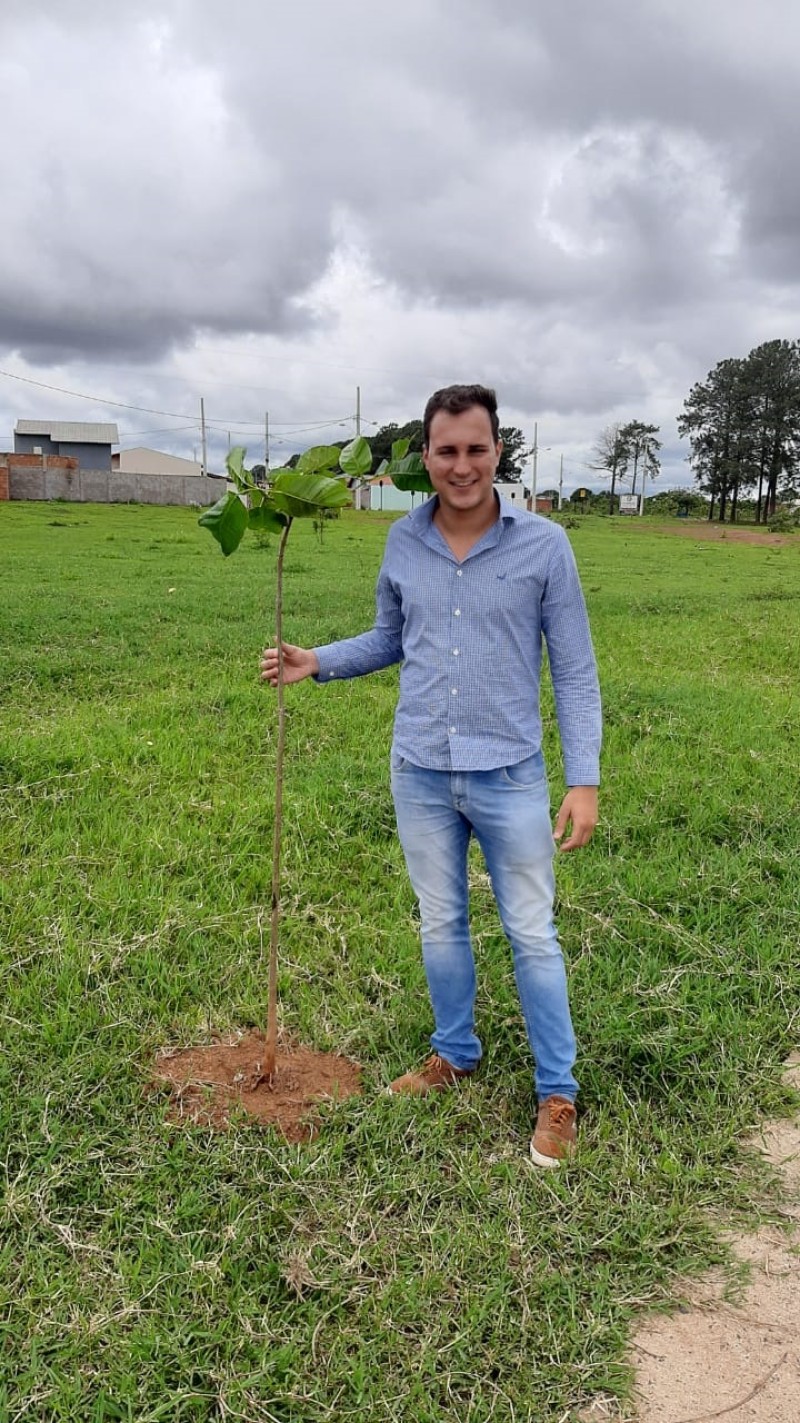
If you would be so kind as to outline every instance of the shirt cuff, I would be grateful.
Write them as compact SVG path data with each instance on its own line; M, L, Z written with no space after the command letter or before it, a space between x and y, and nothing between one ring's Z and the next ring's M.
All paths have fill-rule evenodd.
M323 647L313 649L316 654L319 665L319 671L314 676L313 680L319 683L327 682L336 678L338 674L334 665L334 660L330 653L328 648Z
M577 786L600 786L600 770L598 758L569 759L565 758L564 771L566 785L571 788Z

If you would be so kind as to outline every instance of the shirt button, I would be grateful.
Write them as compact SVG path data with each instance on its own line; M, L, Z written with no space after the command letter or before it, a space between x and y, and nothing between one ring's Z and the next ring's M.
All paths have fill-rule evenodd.
M456 728L454 727L450 727L450 734L456 734Z
M458 689L456 688L452 688L451 691L451 695L456 696L458 693Z
M459 617L461 616L461 612L460 608L458 608L454 610L454 615L455 617Z
M459 655L459 651L458 647L453 649L453 653L454 657Z
M456 575L456 576L461 577L463 571L460 569L458 569Z

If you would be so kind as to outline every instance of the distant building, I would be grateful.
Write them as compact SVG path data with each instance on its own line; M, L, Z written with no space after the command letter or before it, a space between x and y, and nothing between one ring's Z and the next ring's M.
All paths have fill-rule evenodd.
M500 496L521 508L527 508L527 501L530 495L529 489L525 488L521 482L495 482L495 489Z
M431 497L427 492L410 492L397 489L389 478L385 477L372 477L368 485L360 490L360 502L355 507L368 508L374 511L409 511ZM495 483L495 488L498 494L520 508L529 508L530 491L520 482Z
M110 472L112 467L112 445L120 443L117 425L85 422L19 420L14 430L14 454L54 456L76 460L78 468L85 470L100 470Z
M202 476L203 468L200 462L188 459L145 447L135 447L112 454L112 469L128 473L133 473L196 476Z
M388 477L379 478L373 477L367 486L363 486L359 492L359 500L358 507L376 512L406 512L426 501L431 496L425 492L412 492L399 490Z

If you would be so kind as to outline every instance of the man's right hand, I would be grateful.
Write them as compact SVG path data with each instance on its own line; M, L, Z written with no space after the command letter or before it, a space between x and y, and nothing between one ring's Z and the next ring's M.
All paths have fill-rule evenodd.
M283 656L283 678L284 684L296 683L310 676L318 675L319 663L315 651L291 645L284 642L282 646ZM275 688L278 684L278 649L269 647L263 650L260 666L262 681L268 682Z

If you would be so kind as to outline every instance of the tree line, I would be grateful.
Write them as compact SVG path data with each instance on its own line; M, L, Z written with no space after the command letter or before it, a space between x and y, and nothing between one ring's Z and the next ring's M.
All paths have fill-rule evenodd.
M742 507L761 524L777 516L781 503L795 501L800 493L800 343L777 339L758 345L745 358L729 358L718 363L705 379L693 385L678 419L678 433L690 443L689 461L709 519L735 522ZM603 430L594 448L594 462L590 467L611 478L611 508L617 485L626 484L636 493L637 481L658 473L656 427L634 420L625 425L613 425Z
M517 426L501 426L499 432L503 447L495 476L496 483L519 482L523 477L526 459L532 454L532 447L526 444L525 436ZM409 452L418 453L422 448L422 421L417 419L401 426L393 422L381 427L369 438L373 454L373 475L383 461L390 459L392 444L401 439L409 439Z
M734 522L743 509L762 524L775 517L781 503L800 497L800 341L775 340L758 345L746 357L724 359L691 389L678 420L679 434L689 441L696 488L709 518ZM606 427L597 438L589 467L611 481L609 491L600 496L614 513L621 488L642 496L660 471L659 426L635 419ZM519 427L505 426L500 428L503 450L496 474L497 483L522 481L532 449ZM373 457L372 476L391 455L391 447L397 440L408 439L410 452L421 451L422 420L412 420L403 425L392 422L382 426L369 438ZM694 503L685 492L683 503ZM258 478L262 467L256 466L254 472Z
M756 347L744 358L729 358L718 363L704 381L693 386L678 422L679 434L690 441L696 485L710 500L709 518L735 521L741 498L755 498L755 521L765 523L775 515L781 500L797 498L800 473L800 343L775 339Z
M386 423L369 436L369 443L372 453L372 466L368 477L374 477L378 472L382 463L391 459L392 446L398 441L408 439L410 453L420 453L422 448L422 420L416 419L400 425L395 422ZM527 445L522 430L513 426L500 426L500 432L503 448L495 477L497 483L522 481L525 462L532 452L532 447ZM265 478L265 466L258 463L253 466L251 473L256 480L263 483ZM295 468L300 458L300 454L293 454L287 462L286 468ZM343 449L349 444L348 440L333 441L329 448Z

